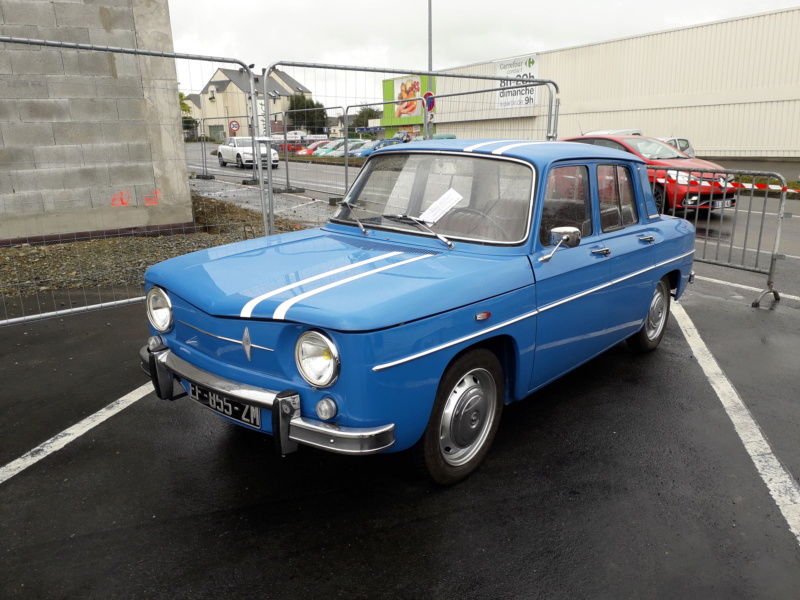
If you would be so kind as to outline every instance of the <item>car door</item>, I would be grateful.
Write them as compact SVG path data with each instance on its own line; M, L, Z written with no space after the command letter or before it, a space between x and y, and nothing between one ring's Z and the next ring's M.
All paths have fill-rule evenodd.
M590 166L586 164L554 166L547 174L545 188L539 208L539 232L534 251L530 258L535 280L536 296L538 311L534 358L529 390L538 388L592 357L604 349L607 314L607 291L602 289L609 279L610 267L593 210L590 177ZM548 238L551 228L570 225L581 230L582 239L579 245L573 248L560 247L556 251Z
M235 138L227 138L224 143L221 149L223 153L223 157L226 162L235 162L236 151L235 144Z
M635 333L640 327L649 305L655 285L654 276L655 246L661 239L657 229L648 226L646 218L642 218L645 209L640 186L636 184L638 175L628 164L597 164L595 170L600 226L600 234L609 268L609 285L605 295L607 299L608 321L605 334L606 345L610 346Z

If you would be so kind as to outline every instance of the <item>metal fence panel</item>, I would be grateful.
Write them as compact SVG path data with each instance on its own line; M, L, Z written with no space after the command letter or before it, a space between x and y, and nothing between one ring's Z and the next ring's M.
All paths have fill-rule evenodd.
M356 137L381 137L400 128L419 135L477 131L457 115L477 115L491 108L494 93L480 90L498 86L496 78L458 75L461 87L447 97L444 75L426 72L285 63L254 74L243 60L0 36L11 52L45 48L65 70L35 75L35 86L28 85L29 74L0 75L9 89L34 91L1 97L0 124L3 132L0 177L0 326L141 301L143 294L143 273L148 266L176 255L250 237L322 224L359 170L360 161L336 160L308 164L291 155L286 135L294 124L287 102L298 94L322 109L324 132L305 127L306 134L349 137L360 111L371 105L384 112L405 105L378 128L362 127ZM480 132L493 137L554 139L557 86L544 80L536 103L525 109L528 119L493 119L480 125ZM281 170L264 169L257 158L252 171L221 166L216 150L224 138L275 136L268 144L282 154ZM413 77L418 83L407 97L397 98L396 89ZM429 86L439 95L429 115L422 100ZM259 156L261 146L252 140L251 154ZM66 73L69 65L84 65L81 69Z
M752 304L757 307L765 295L771 294L779 301L779 293L774 287L777 263L780 258L780 240L784 219L790 216L786 211L787 186L784 178L778 173L753 171L708 169L701 172L692 169L647 167L651 188L659 211L665 214L685 218L695 226L697 236L695 261L768 275L766 288Z

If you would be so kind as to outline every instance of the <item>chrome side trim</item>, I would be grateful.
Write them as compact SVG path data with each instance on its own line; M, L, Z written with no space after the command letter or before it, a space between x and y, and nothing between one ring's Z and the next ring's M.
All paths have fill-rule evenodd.
M372 371L377 372L403 364L490 333L525 319L530 318L551 309L625 281L629 279L687 257L695 253L694 249L684 254L604 284L544 306L536 310L494 326L469 335L401 359L373 367Z
M295 416L289 423L289 438L302 444L316 447L337 453L346 454L368 454L380 452L389 448L394 444L394 424L365 428L356 428L340 426L334 423L328 423Z
M283 320L289 308L298 302L304 299L318 294L347 283L391 269L395 268L420 260L434 256L429 254L421 255L395 263L374 269L370 271L346 278L298 295L280 304L274 313L272 318L276 320Z
M274 352L274 349L254 344L249 341L249 333L245 327L246 334L244 335L242 340L237 340L214 334L201 329L195 326L180 320L178 322L188 327L211 337L225 341L241 345L245 348L246 353L249 355L247 348L255 348L271 352Z
M278 392L240 383L214 375L196 367L175 355L171 350L166 350L155 353L156 369L165 368L171 373L179 377L240 401L244 403L271 410Z
M262 301L281 293L333 275L384 259L388 259L403 252L395 251L351 264L310 277L304 279L260 295L247 302L240 313L240 318L250 318L255 307Z
M540 313L538 309L533 311L491 327L430 349L399 360L373 367L372 371L377 372L417 359L450 347L481 336L523 320L528 319Z

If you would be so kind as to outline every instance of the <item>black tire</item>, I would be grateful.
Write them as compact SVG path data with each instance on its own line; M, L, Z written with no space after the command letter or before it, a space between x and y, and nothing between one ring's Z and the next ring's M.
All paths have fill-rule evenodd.
M642 328L626 340L631 349L639 353L647 353L656 349L664 335L669 317L671 296L669 278L665 275L656 285Z
M237 154L236 158L236 162L237 168L242 169L244 169L244 164L241 155Z
M653 186L653 194L658 213L660 214L664 214L664 195L665 197L664 189L658 185Z
M217 157L218 155L218 161L220 166L224 167L228 164L227 163L223 158L222 154L218 152Z
M448 367L441 379L428 425L421 441L421 451L427 473L436 482L443 485L453 484L465 478L477 469L483 461L489 450L498 428L504 403L504 375L499 361L493 353L485 349L476 349L464 354Z

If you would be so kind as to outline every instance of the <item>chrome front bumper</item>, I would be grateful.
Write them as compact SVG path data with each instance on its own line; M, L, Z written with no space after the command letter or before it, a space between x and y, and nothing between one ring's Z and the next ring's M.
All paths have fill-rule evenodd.
M278 451L284 455L295 451L299 443L343 454L369 454L381 452L394 445L394 424L363 428L346 427L303 417L300 413L300 398L298 393L292 390L276 391L268 390L222 378L195 367L177 356L166 347L157 347L154 351L145 345L140 351L141 366L150 377L158 397L167 400L174 400L187 395L180 382L185 380L247 405L271 411L273 435Z

